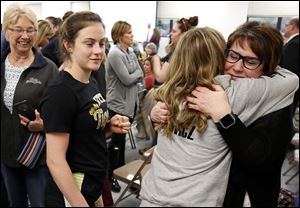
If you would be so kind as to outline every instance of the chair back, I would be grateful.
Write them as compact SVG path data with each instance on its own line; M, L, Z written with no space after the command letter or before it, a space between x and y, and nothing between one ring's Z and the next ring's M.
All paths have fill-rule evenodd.
M134 160L114 170L113 173L115 178L120 181L127 184L126 188L123 191L118 198L114 205L115 207L121 201L129 196L134 193L138 194L141 188L141 186L142 178L151 167L151 161L155 146L145 152L140 159ZM125 196L126 192L132 187L136 190L132 192Z

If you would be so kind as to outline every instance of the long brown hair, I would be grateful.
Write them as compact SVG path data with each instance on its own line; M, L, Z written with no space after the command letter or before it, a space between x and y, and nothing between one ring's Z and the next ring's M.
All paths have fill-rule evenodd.
M214 29L207 27L202 28L196 28L188 31L180 40L175 50L169 66L167 78L165 82L154 92L154 98L158 101L165 102L171 114L170 119L167 123L161 123L156 126L157 129L162 129L165 134L170 138L172 138L172 132L174 128L178 129L196 127L197 131L201 133L207 128L207 118L204 114L194 110L189 109L185 105L181 111L178 106L182 103L184 97L188 95L198 86L203 86L212 89L212 85L214 82L214 77L219 74L224 72L224 67L225 59L224 57L225 41L222 35Z

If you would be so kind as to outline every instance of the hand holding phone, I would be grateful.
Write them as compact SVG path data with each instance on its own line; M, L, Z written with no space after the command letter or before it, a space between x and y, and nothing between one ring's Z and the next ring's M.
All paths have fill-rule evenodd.
M22 100L24 101L18 102L13 105L15 110L17 111L17 113L22 115L26 117L31 120L35 120L36 119L35 112L33 108L30 103L26 100Z

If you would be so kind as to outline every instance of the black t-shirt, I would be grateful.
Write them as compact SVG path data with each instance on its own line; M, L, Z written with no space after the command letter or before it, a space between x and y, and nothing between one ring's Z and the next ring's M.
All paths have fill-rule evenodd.
M103 62L100 66L100 67L97 71L93 71L91 75L91 77L93 77L96 81L98 85L100 92L104 99L105 98L106 100L106 81L105 77L106 75L105 66Z
M106 171L107 165L107 149L105 135L105 127L109 117L106 101L100 93L97 84L94 79L90 79L90 83L86 84L82 83L73 78L68 72L62 71L58 77L50 83L42 99L41 104L42 119L44 120L45 133L56 132L63 132L70 133L69 147L68 148L66 157L72 172L101 172Z

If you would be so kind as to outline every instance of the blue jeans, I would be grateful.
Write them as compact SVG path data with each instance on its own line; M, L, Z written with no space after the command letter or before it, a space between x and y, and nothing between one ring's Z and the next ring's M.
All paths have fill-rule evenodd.
M50 176L48 168L46 165L40 166L34 167L36 168L30 169L25 167L21 167L15 168L9 167L1 163L1 170L7 191L9 201L11 206L16 207L28 207L28 197L29 199L31 207L45 207L45 192L48 181Z

